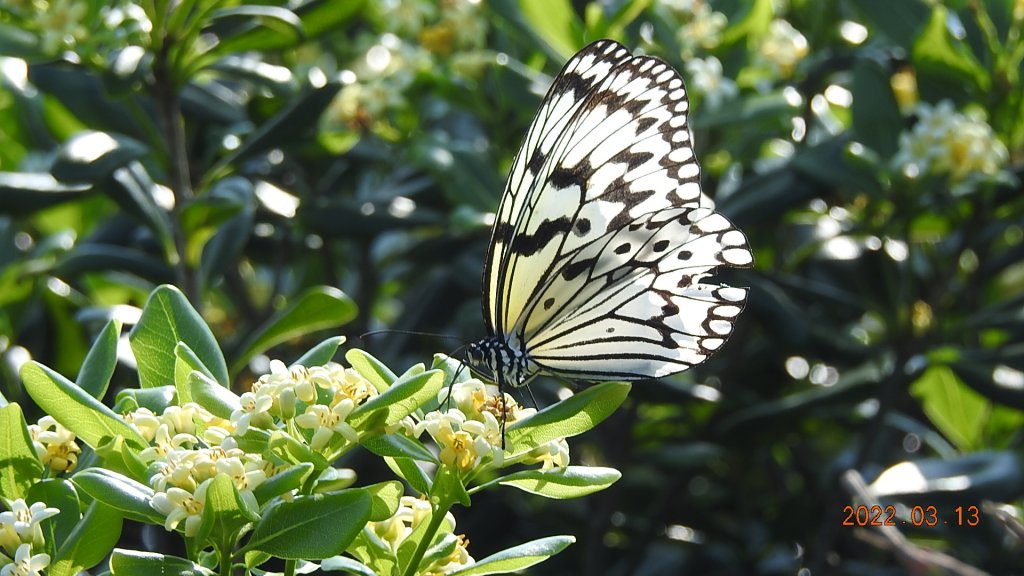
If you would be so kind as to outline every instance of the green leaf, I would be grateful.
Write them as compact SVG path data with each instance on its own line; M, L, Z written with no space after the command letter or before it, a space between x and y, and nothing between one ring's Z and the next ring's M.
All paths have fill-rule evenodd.
M92 190L92 186L85 184L69 184L61 183L48 173L0 172L0 213L15 216L24 216L54 206L82 198Z
M378 456L397 458L408 458L429 463L438 464L438 460L431 451L418 440L399 433L394 434L387 434L367 436L360 439L360 444Z
M179 221L186 240L185 261L194 267L199 266L205 246L218 232L223 225L246 207L244 201L225 195L215 195L211 193L195 198L183 207L179 215ZM241 242L248 241L248 236L237 239ZM247 184L247 180L239 179Z
M88 353L83 363L76 379L76 384L97 399L102 401L117 363L117 344L121 328L121 322L115 319L111 319L100 332Z
M260 520L255 511L250 510L241 497L231 477L224 472L217 474L208 486L200 526L196 536L196 541L203 542L212 537L213 541L217 542L234 541L237 534L246 523Z
M496 574L503 574L523 570L541 562L562 551L571 544L575 542L575 538L571 536L553 536L539 539L510 548L487 557L465 568L449 573L449 576L482 576Z
M281 558L314 560L326 558L342 553L368 522L371 514L371 499L367 491L356 489L339 492L296 497L292 502L279 500L269 506L255 527L245 550L260 550Z
M50 576L75 576L80 572L100 564L115 546L120 536L123 522L122 516L114 509L98 501L94 501L87 509L81 520L74 529L68 538L59 549L46 573Z
M230 418L232 412L241 406L240 398L229 389L211 380L199 371L193 371L189 376L187 386L194 401L214 415L224 419Z
M984 428L987 424L990 405L987 400L963 383L948 366L934 366L927 369L911 386L911 394L921 401L923 410L933 424L955 445L963 451L971 451L981 448L981 441Z
M23 365L20 371L21 376L27 390L37 405L89 445L94 447L100 444L103 440L121 436L133 447L140 450L148 446L148 442L134 429L121 420L116 414L100 402L77 386L46 366L33 361Z
M384 364L366 352L360 349L351 349L345 354L345 358L349 365L365 378L376 388L378 392L385 392L399 377Z
M208 173L217 175L226 170L228 166L236 166L252 156L270 149L295 143L305 136L318 122L323 112L332 101L342 86L340 82L332 81L321 87L312 89L298 97L294 97L289 105L270 119L262 123L260 128L251 133L241 145L230 154L224 156Z
M188 345L182 342L178 342L174 349L175 362L174 367L174 385L178 398L179 405L183 405L194 400L192 396L190 375L194 372L200 372L209 382L214 382L215 378L202 361Z
M275 497L302 486L314 468L313 463L303 462L291 466L273 475L254 489L253 493L258 503L263 504Z
M145 304L141 318L130 334L130 343L137 361L140 381L143 388L160 386L174 382L175 372L175 347L180 340L190 347L221 386L229 386L229 378L226 363L212 332L184 295L175 286L163 285L153 291Z
M379 576L374 570L358 561L344 556L335 556L323 560L320 564L320 570L327 572L337 571L344 572L358 576Z
M569 466L563 469L535 470L523 470L497 479L487 484L496 483L508 486L513 486L527 492L550 498L559 499L575 498L588 495L607 488L621 477L621 472L612 468L581 466Z
M58 152L51 169L51 174L61 180L69 182L85 182L94 183L101 182L115 170L147 155L149 151L146 146L134 139L124 136L95 131L88 131L77 135L67 141Z
M371 496L371 508L370 521L379 522L387 519L393 516L397 511L399 507L400 499L404 492L404 488L400 481L387 481L370 485L363 488Z
M408 377L403 376L388 389L355 408L347 419L357 430L364 431L379 429L396 423L413 412L429 400L435 399L444 382L444 373L438 370L431 370Z
M317 330L335 328L347 323L356 317L357 308L354 302L341 291L331 287L323 286L312 288L290 301L287 307L277 313L261 327L254 334L243 347L243 351L233 364L233 371L237 371L254 356L276 345Z
M100 468L90 468L73 475L72 481L78 490L84 492L94 499L119 511L124 517L141 522L162 525L166 519L149 505L155 493L154 490L143 484L121 474Z
M267 27L286 37L292 36L296 41L304 37L303 22L293 11L281 7L262 5L242 5L216 10L210 15L210 21L243 19L254 25Z
M229 177L214 183L210 189L209 196L228 199L234 204L240 206L238 213L218 227L215 233L203 247L200 265L204 285L214 285L238 259L252 236L257 205L252 183L249 179L240 177Z
M334 336L326 339L312 348L295 361L294 365L309 367L325 365L333 359L338 349L345 341L345 336Z
M571 57L577 50L583 27L570 1L566 0L517 0L522 16L528 24L527 30L548 45L560 56L564 59Z
M51 555L63 545L82 518L79 498L70 481L63 479L45 479L31 486L24 501L29 504L41 502L60 511L56 516L44 520L41 525L45 542Z
M106 440L94 447L96 455L103 459L103 468L127 475L132 478L139 479L148 479L146 463L142 461L137 450L130 447L120 435L112 439Z
M173 269L164 262L150 254L138 249L107 244L81 243L60 258L53 270L62 277L75 277L91 272L122 272L134 275L154 283L166 282L174 279Z
M928 3L923 0L902 0L895 2L888 0L858 0L857 6L872 30L876 29L907 51L912 47L919 32L928 21L931 11Z
M891 157L897 152L899 145L899 136L903 126L903 119L893 92L888 73L878 62L867 59L860 59L854 66L854 73L852 89L853 97L851 108L853 128L857 139L883 157Z
M31 486L41 478L44 470L33 446L21 408L16 402L0 407L0 496L9 501L20 498L25 499Z
M385 462L396 475L407 482L414 490L420 494L429 494L432 489L432 482L430 478L416 463L416 461L410 458L400 458L384 457Z
M912 58L920 72L945 80L951 85L959 86L967 83L982 92L988 90L989 79L983 67L974 56L967 44L952 37L947 26L949 11L943 5L935 5L932 9L931 18L913 45Z
M625 399L630 389L630 384L615 382L606 382L586 389L527 418L509 425L506 430L506 457L517 455L527 452L552 440L574 436L590 429L612 414Z
M295 6L294 11L301 21L300 25L306 39L313 39L327 32L338 29L341 25L362 12L366 0L311 0ZM219 55L249 51L271 52L294 46L298 39L294 33L263 27L253 27L246 31L223 39L213 51L213 55Z
M120 549L114 549L110 561L110 575L115 576L208 576L214 573L186 559L163 554Z
M158 387L143 389L136 389L130 388L122 389L116 396L116 404L120 404L130 397L135 406L147 408L155 414L162 414L166 408L173 404L175 400L176 390L174 386L167 385Z

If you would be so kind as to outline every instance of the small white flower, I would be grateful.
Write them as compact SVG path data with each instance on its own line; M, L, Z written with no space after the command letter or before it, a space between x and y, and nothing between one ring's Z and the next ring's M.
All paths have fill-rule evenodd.
M24 500L19 498L10 503L10 510L0 513L0 525L11 526L21 541L39 545L44 543L40 522L48 518L55 516L60 513L59 509L46 506L43 502L36 502L28 506Z
M314 434L310 444L311 449L319 451L326 447L336 433L340 434L349 442L354 443L358 441L358 434L352 426L348 424L345 420L354 408L355 404L351 399L345 398L332 408L322 405L312 405L307 407L305 412L295 418L295 423L302 428L314 430Z
M185 521L184 532L185 536L190 537L196 534L200 525L205 502L205 496L212 479L208 479L198 486L194 493L175 487L171 487L165 492L157 492L150 502L151 507L166 517L164 526L167 531L174 531L181 522Z
M274 401L272 396L265 394L256 394L252 392L244 392L240 398L240 407L232 412L229 419L235 424L236 434L243 435L247 432L253 418L270 410L273 405Z
M758 55L761 61L769 66L778 77L788 78L798 62L808 54L809 49L807 39L786 20L776 19L770 23L768 34L761 43Z
M50 562L50 556L46 554L41 554L31 555L31 546L26 543L19 545L16 551L13 563L7 565L0 568L0 576L40 576L42 570L48 567Z
M725 101L730 100L738 94L738 89L735 82L731 79L724 77L722 63L716 58L712 56L704 59L694 58L687 62L686 67L692 79L692 86L702 95L707 106L712 109L718 108Z

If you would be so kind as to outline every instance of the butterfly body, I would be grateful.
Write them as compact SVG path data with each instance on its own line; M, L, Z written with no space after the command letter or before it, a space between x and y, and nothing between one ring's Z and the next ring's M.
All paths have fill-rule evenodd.
M667 376L700 363L724 343L745 303L746 290L701 282L719 265L749 267L753 260L744 235L714 210L699 188L700 172L692 149L686 118L688 107L684 85L677 72L659 59L634 55L616 42L601 39L574 55L554 80L517 154L497 214L483 274L483 310L488 336L469 348L470 362L489 371L499 385L522 386L539 372L574 380L634 380Z

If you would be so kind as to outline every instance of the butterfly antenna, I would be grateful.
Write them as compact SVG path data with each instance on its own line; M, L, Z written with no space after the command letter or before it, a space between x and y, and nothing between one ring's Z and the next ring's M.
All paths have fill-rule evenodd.
M376 336L384 334L396 334L431 337L454 340L462 340L455 336L428 332L408 330L398 329L380 329L364 333L357 337L360 339L365 339L370 336ZM460 349L465 347L463 345Z

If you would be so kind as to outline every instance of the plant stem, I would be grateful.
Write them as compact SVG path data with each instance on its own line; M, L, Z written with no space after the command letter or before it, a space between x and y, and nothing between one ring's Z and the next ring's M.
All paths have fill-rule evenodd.
M426 531L404 571L402 576L415 576L417 569L447 513L454 502L444 499L435 506L432 506L431 519Z
M180 226L178 215L180 211L193 197L186 146L178 82L169 60L171 40L167 38L157 53L153 69L153 93L157 106L160 123L167 143L169 184L175 199L172 221L173 238L177 255L176 267L179 284L192 305L198 309L201 306L197 273L187 260L186 240Z

